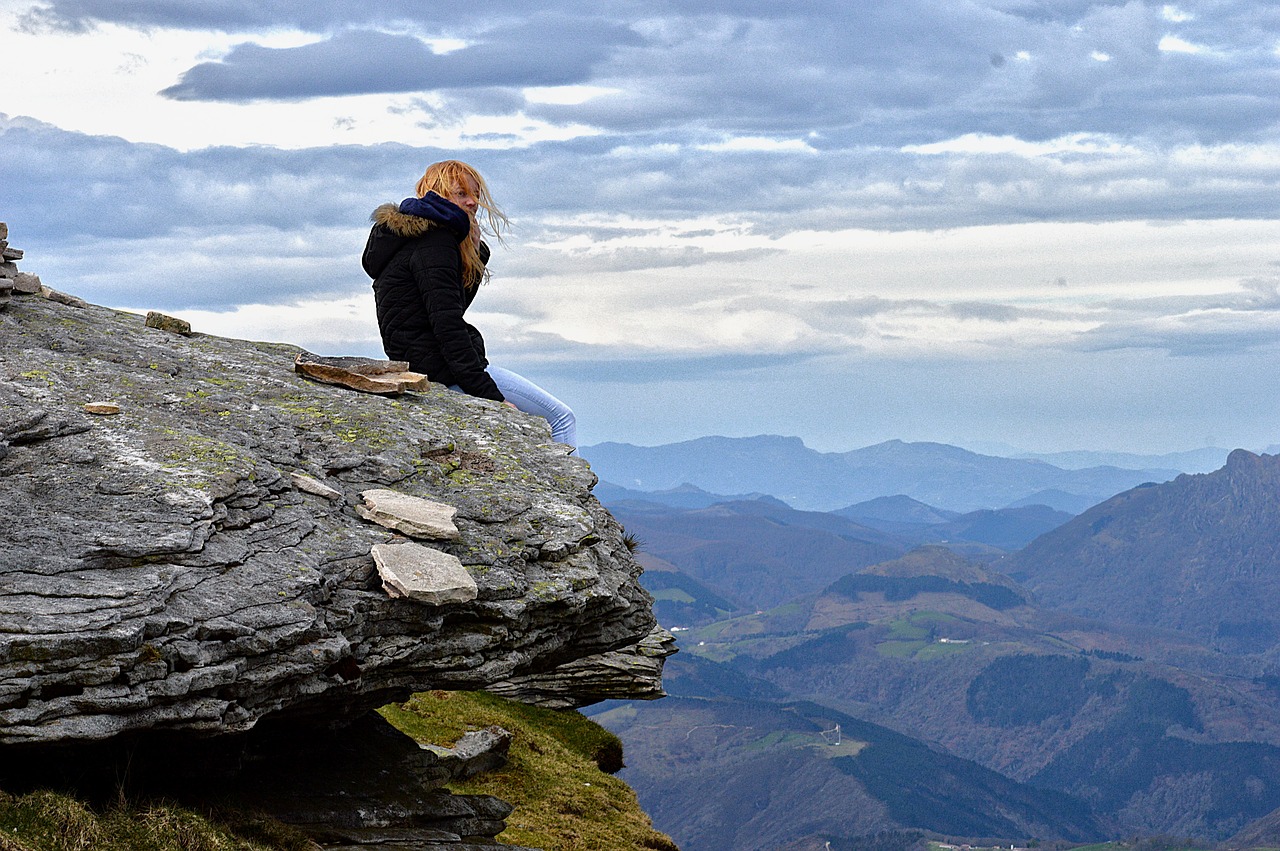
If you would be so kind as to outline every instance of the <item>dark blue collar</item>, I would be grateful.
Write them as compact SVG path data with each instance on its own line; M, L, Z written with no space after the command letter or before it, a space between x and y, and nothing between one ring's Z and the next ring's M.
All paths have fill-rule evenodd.
M460 241L468 235L470 228L470 216L462 209L433 191L420 198L406 198L399 206L399 212L427 219L448 228Z

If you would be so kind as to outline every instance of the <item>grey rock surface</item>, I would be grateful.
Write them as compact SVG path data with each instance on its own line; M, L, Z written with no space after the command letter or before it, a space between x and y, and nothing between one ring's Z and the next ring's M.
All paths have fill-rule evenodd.
M571 663L633 648L656 628L649 597L637 583L640 568L622 542L622 529L589 492L596 479L586 463L551 442L545 421L439 387L390 399L316 383L293 372L296 347L146 329L141 316L17 294L0 317L0 745L104 738L156 727L210 733L246 730L265 717L331 722L425 689L480 689L504 681L536 682ZM437 546L457 558L477 585L474 601L437 605L386 595L370 551L396 536L355 513L362 491L385 488L455 506L460 538ZM294 487L296 473L341 493L335 500ZM123 411L109 418L86 414L82 405L107 398Z

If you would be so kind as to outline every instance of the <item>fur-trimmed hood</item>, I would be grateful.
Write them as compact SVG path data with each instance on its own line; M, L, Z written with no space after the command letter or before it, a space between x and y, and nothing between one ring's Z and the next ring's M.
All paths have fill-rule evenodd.
M381 225L397 236L411 238L422 236L432 227L440 227L439 223L423 217L401 213L396 203L388 202L377 207L370 216L370 220L376 225Z
M413 197L405 199L397 206L390 203L381 205L372 213L371 220L376 224L382 224L398 235L409 237L420 236L432 226L442 226L448 229L460 240L467 236L471 226L470 217L462 208L434 192L429 192L421 198Z
M407 240L422 237L435 228L443 228L459 241L466 238L471 226L470 218L464 210L436 193L430 191L422 198L407 198L398 205L388 202L376 208L370 218L374 224L362 260L363 266L369 277L377 279Z

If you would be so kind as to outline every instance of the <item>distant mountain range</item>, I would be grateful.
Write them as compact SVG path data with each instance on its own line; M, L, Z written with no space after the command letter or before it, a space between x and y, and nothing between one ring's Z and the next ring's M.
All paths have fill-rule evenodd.
M1043 461L1065 469L1082 469L1101 466L1109 466L1130 469L1172 469L1187 473L1210 472L1222 467L1231 450L1217 447L1208 447L1190 451L1152 455L1097 451L1070 451L1050 453L1019 453L1009 456Z
M680 627L682 653L670 662L668 688L680 701L610 707L604 718L625 737L631 781L645 806L686 851L726 848L907 848L915 830L970 840L989 830L1008 843L1080 837L1175 835L1240 847L1273 846L1280 835L1280 459L1236 450L1221 470L1135 486L1071 518L1043 506L962 513L904 493L867 498L830 513L796 511L766 496L680 509L621 492L611 510L644 540L645 584L655 595L660 620ZM837 722L855 743L851 753L837 752L815 738ZM981 771L994 771L1016 785L997 789ZM700 502L716 496L698 487L679 490ZM748 495L761 489L743 481L732 493ZM764 839L810 837L792 846ZM1047 811L1040 793L1061 795Z
M1106 466L1067 470L1042 461L982 455L944 444L891 441L843 453L823 453L807 448L798 437L761 436L746 438L707 437L679 443L648 447L606 442L580 450L600 478L622 488L643 491L661 491L690 486L721 494L767 493L798 509L828 511L880 497L904 495L934 507L959 512L1007 507L1037 494L1056 494L1050 507L1078 510L1143 482L1168 480L1180 473L1177 469L1146 468L1137 470Z

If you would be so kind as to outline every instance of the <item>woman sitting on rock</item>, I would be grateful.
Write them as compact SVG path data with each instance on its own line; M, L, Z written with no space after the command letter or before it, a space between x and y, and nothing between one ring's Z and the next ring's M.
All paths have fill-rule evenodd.
M451 160L430 165L416 187L417 197L378 207L371 217L374 223L363 256L363 268L372 278L379 326L385 352L389 359L407 361L412 369L459 392L503 402L549 421L553 439L576 447L576 421L570 407L517 373L487 363L482 335L463 318L480 285L489 275L486 265L490 255L477 214L483 209L488 231L498 239L508 223L480 174L468 164Z

